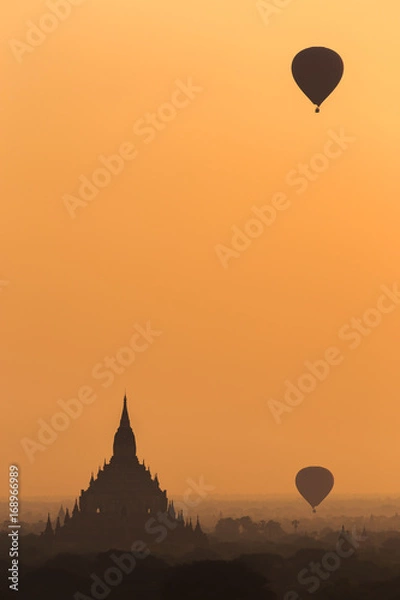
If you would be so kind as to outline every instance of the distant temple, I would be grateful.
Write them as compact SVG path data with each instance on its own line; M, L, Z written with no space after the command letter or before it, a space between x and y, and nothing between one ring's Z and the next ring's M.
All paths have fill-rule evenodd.
M207 538L202 531L198 517L195 528L190 520L185 520L183 511L175 512L174 503L168 501L166 490L161 490L157 476L153 477L144 462L140 463L136 455L136 440L130 424L125 394L120 424L114 436L113 455L109 462L104 461L103 469L99 468L96 478L92 474L88 488L81 491L80 497L76 502L71 514L61 508L54 528L49 514L45 530L41 535L42 540L59 547L108 549L112 548L129 549L135 540L141 540L149 544L166 540L165 544L199 546L207 542Z

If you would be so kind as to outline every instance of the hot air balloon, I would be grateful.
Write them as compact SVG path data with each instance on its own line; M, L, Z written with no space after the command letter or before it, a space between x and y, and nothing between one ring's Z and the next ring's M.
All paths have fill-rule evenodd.
M315 112L319 113L322 102L329 96L339 83L343 75L344 67L341 57L333 50L323 47L310 47L299 52L294 58L292 64L292 74L295 81L303 92L313 103L317 105Z
M315 507L319 505L326 497L332 489L334 484L334 478L331 472L325 468L317 466L312 466L301 469L297 474L295 482L299 492L310 505L313 508L313 512L316 512Z

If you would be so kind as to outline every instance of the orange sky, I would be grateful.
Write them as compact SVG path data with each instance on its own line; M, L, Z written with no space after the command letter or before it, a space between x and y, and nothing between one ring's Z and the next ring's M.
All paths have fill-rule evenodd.
M327 467L336 475L336 493L399 493L400 431L398 354L400 306L382 317L382 323L353 350L338 330L377 305L382 285L400 283L398 168L399 113L400 5L391 1L382 12L372 0L294 0L264 23L254 1L204 0L200 3L171 0L87 0L71 8L70 14L29 51L11 39L25 43L30 21L37 24L50 11L45 2L27 0L2 7L0 56L3 86L0 100L2 185L0 216L1 269L0 310L3 417L0 444L4 483L9 462L20 466L23 495L74 495L88 485L91 471L110 456L125 387L139 454L172 494L184 491L187 479L203 477L219 493L292 493L295 473L310 463ZM299 49L320 44L340 52L346 66L343 80L316 116L313 106L292 81L290 64ZM278 425L268 406L269 399L283 400L286 379L295 382L305 371L304 362L319 360L330 346L338 347L344 360ZM39 418L48 422L60 408L56 401L75 397L81 386L90 386L97 398L30 463L20 440L37 440ZM287 196L287 209L223 269L214 247L231 245L234 225L242 229L253 216L252 207L266 205L279 191ZM82 205L69 215L64 195L78 196L79 181L101 167L98 156L114 154L129 142L132 157L87 206ZM108 386L93 377L93 368L128 344L138 325L163 332ZM353 140L302 192L285 178L322 151L333 133L342 131ZM143 119L159 110L173 98L182 105L165 125L143 134ZM197 90L188 102L176 90L190 79Z

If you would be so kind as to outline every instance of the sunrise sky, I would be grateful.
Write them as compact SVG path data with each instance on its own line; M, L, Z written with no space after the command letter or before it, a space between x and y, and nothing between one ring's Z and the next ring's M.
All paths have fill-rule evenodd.
M18 463L23 496L78 495L104 458L109 458L126 388L139 453L171 494L185 491L187 479L203 476L218 494L240 493L263 494L294 492L295 472L308 465L322 465L334 472L336 494L400 493L399 329L400 304L382 316L382 322L353 349L346 325L377 305L384 286L400 285L399 189L400 3L390 2L380 9L373 0L294 0L264 19L254 0L185 2L181 0L87 0L63 10L63 22L46 19L51 2L25 0L3 6L0 20L2 85L0 100L2 185L0 216L0 290L2 423L0 441L2 493L5 497L8 464ZM346 66L342 82L322 106L320 115L292 80L290 65L295 53L309 46L326 46L340 53ZM305 361L316 362L333 345L344 359L278 425L268 405L271 399L283 402L287 380L294 383L306 372ZM20 440L38 441L39 418L49 423L61 407L56 401L76 398L81 386L90 386L97 398L48 445L28 459ZM232 248L233 227L243 230L255 206L269 205L278 192L286 195L286 207L257 239L222 265L215 248L220 244ZM115 154L122 147L130 152L124 166L92 200L71 210L66 204L79 194L80 181L102 166L99 157ZM114 377L95 378L106 358L115 356L147 322L161 334ZM324 152L327 142L340 132L351 141L301 191L287 180L288 175ZM149 112L165 114L165 124L142 131ZM42 39L28 33L39 20L53 30ZM196 90L189 99L181 89L191 81ZM174 113L164 105L173 99L181 106Z

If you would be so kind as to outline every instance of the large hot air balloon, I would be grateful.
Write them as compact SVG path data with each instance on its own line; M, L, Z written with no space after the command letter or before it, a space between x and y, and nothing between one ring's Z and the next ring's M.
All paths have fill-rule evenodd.
M304 468L298 472L295 480L296 486L299 492L311 506L313 508L313 512L316 512L315 507L319 505L326 497L332 489L334 484L334 478L331 472L325 468L317 466L312 466L310 467Z
M336 87L342 78L344 67L341 57L333 50L323 47L310 47L299 52L292 61L292 75L297 84L304 93L317 107L315 112L320 112L319 108L322 103L331 93Z

